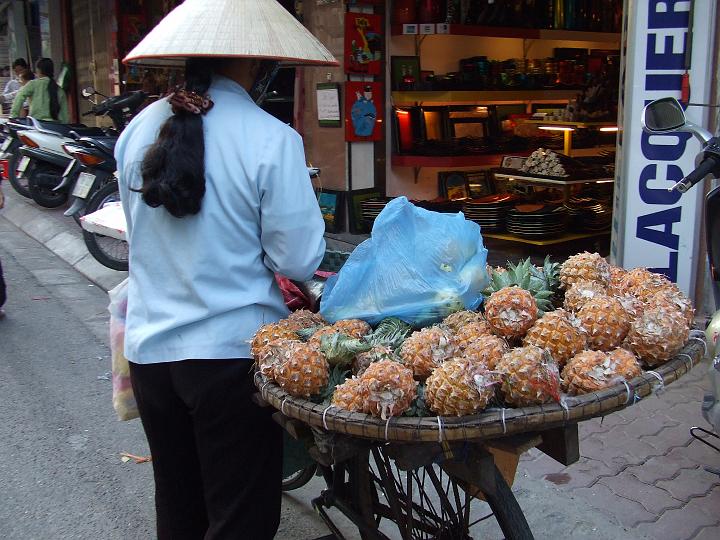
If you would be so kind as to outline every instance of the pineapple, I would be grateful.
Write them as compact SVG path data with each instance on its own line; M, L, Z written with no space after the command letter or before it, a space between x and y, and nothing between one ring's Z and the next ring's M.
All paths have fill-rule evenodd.
M627 313L618 299L606 296L592 299L583 306L577 314L577 322L586 335L587 343L590 349L608 351L617 347L622 343L629 331L631 322Z
M360 353L356 355L352 362L352 370L355 375L361 375L373 363L382 360L386 360L399 361L399 359L388 346L377 345L372 347L369 351Z
M560 369L565 365L567 361L585 348L586 342L584 334L573 325L567 318L567 314L564 310L561 309L548 313L540 319L530 328L523 341L523 345L532 345L548 350Z
M440 325L441 326L453 332L456 332L466 324L474 322L484 322L484 317L481 313L473 311L463 310L454 313L445 318Z
M625 345L637 355L647 366L654 367L670 359L680 351L689 336L689 327L682 315L661 305L646 309L643 315L632 323Z
M262 374L270 379L275 379L275 369L281 362L285 360L285 354L291 343L298 341L284 338L280 338L270 342L260 349L255 359L257 367Z
M497 374L490 372L484 365L475 363L465 358L448 360L439 367L428 377L425 396L427 404L432 411L442 416L461 416L473 414L485 408L495 395L495 385L500 382Z
M352 338L360 338L370 333L371 329L370 325L364 321L356 319L350 319L346 320L340 320L329 326L325 326L318 329L313 333L308 342L319 347L321 344L323 336L329 336L335 334L343 334Z
M484 335L469 344L462 354L462 358L470 360L474 363L486 365L487 369L494 370L504 354L509 350L509 346L504 339L494 335Z
M674 285L661 289L651 296L647 303L649 307L661 306L670 311L675 311L681 315L685 321L688 327L692 327L694 320L694 315L695 311L692 304L691 300Z
M597 253L592 253L584 252L579 254L571 256L561 265L560 272L560 281L562 285L566 290L575 283L582 281L591 281L596 282L603 287L607 287L610 277L610 272L609 265L606 260Z
M540 316L547 311L552 311L554 307L551 300L557 289L557 266L546 259L543 271L534 266L528 258L517 265L509 264L507 269L501 272L493 272L489 286L483 291L484 295L489 297L505 288L516 286L529 292L534 299Z
M508 405L522 407L560 401L560 379L557 365L552 359L548 351L534 346L525 346L511 350L505 354L497 367L502 376L502 383L501 390Z
M586 302L598 296L606 296L607 292L606 288L597 282L591 281L580 281L570 286L565 293L563 308L570 312L578 312Z
M616 371L621 378L628 381L642 374L642 370L637 358L634 353L627 349L623 348L618 348L607 354L609 358L616 363Z
M644 311L645 307L642 301L630 294L623 294L614 297L621 303L627 314L631 323L641 316Z
M317 348L310 344L297 341L289 342L287 347L283 349L283 359L275 366L274 373L276 382L291 396L308 398L319 393L327 385L329 378L329 366L327 361Z
M641 367L632 353L622 349L617 349L609 354L601 351L584 351L573 357L562 371L563 386L570 395L577 395L600 391L615 385L622 380L629 380L642 374Z
M365 404L368 398L368 392L367 385L357 377L352 377L336 387L332 397L332 405L342 409L354 412L363 412Z
M365 400L364 412L386 420L390 417L400 415L408 409L417 395L417 384L414 379L412 370L392 360L381 360L370 365L360 378L360 384L364 385L364 390L359 387L354 390L363 392L367 388L367 396Z
M624 293L621 286L623 278L628 273L624 268L613 265L610 265L609 269L610 275L608 286L608 292L612 295L619 295Z
M537 319L538 315L537 305L531 293L526 290L516 286L510 286L495 292L485 302L485 317L495 333L505 338L512 339L522 337Z
M630 294L638 297L641 301L646 302L656 292L667 286L671 286L673 284L663 275L652 272L646 268L639 267L628 271L619 281L617 288L620 292L617 294Z
M636 297L644 303L649 303L652 297L661 291L672 290L679 292L679 289L664 275L650 272L650 277L638 284L630 291L632 295Z
M301 309L290 313L291 314L280 323L294 331L325 326L328 324L319 313L315 313L305 309Z
M371 333L372 329L368 323L362 320L356 319L348 319L346 320L340 320L331 325L335 328L337 332L345 334L352 337L359 338Z
M467 323L461 327L451 336L459 351L461 353L472 343L482 336L490 335L492 332L489 324L484 320Z
M439 326L431 326L415 332L405 340L399 350L399 354L404 364L411 369L417 378L424 379L428 377L434 369L447 360L455 356L458 351L457 346L449 333Z
M280 339L299 341L299 336L291 329L281 323L270 323L260 327L253 337L251 344L251 353L256 361L264 354L264 350L270 342Z

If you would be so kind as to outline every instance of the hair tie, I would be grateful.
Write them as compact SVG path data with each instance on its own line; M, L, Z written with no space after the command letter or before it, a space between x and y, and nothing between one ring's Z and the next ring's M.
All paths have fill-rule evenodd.
M181 112L187 112L196 115L205 115L214 106L214 102L210 99L208 94L201 96L195 92L189 91L181 87L174 90L168 98L174 114Z

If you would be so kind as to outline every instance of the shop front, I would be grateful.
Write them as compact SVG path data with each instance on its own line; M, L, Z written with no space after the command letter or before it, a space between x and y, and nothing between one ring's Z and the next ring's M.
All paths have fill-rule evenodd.
M379 2L370 0L346 4L317 2L304 7L309 28L338 55L339 40L343 40L342 69L335 72L306 70L304 85L305 116L302 130L312 164L321 167L330 230L366 234L389 199L404 195L423 207L444 212L459 211L482 226L484 239L499 261L551 253L560 258L583 250L596 251L627 267L649 266L677 281L683 290L694 295L697 270L705 256L699 252L700 190L682 200L682 224L640 207L647 204L637 186L647 186L649 177L634 165L641 154L639 114L644 101L667 94L682 98L682 80L689 80L694 101L712 102L708 50L712 50L716 14L713 2L693 1L695 28L688 32L690 16L688 2L654 2L576 0L492 2L442 2L435 0ZM690 170L690 162L670 164L666 182ZM668 261L683 259L677 269L660 257L658 249L668 249ZM696 109L695 122L707 125L703 109ZM644 71L631 55L646 55ZM669 226L665 245L653 242ZM683 157L697 154L695 143L690 143ZM687 34L694 45L692 58L683 38ZM655 211L677 212L671 202ZM658 193L660 179L649 185ZM342 23L342 37L332 23Z

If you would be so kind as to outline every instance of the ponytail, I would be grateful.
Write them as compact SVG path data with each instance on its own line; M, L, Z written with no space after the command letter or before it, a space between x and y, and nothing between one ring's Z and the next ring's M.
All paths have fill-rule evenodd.
M54 66L53 61L49 58L40 58L36 64L37 68L43 75L48 77L49 79L48 91L51 117L55 120L59 120L60 108L60 104L58 96L58 86L54 78Z
M147 151L142 161L141 170L143 182L140 192L145 203L154 208L162 206L174 217L181 218L187 215L197 214L201 208L201 202L205 192L205 175L204 162L205 152L202 115L213 106L206 94L211 82L212 74L211 62L203 58L186 60L185 85L171 96L170 102L173 107L173 115L162 125L157 139Z

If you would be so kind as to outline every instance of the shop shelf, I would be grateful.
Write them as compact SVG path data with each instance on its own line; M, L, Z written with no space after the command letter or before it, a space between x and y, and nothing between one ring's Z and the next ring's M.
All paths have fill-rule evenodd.
M507 233L498 233L482 232L483 238L488 238L527 244L538 246L545 246L565 243L574 241L606 236L610 235L610 231L605 231L601 232L575 233L565 234L557 237L542 239L534 239L521 237Z
M568 180L537 177L518 171L518 174L513 174L493 171L494 176L499 179L511 181L516 181L531 184L558 186L562 187L576 185L592 183L610 183L614 182L614 178L609 177L605 178L581 179L576 180L568 179Z
M458 24L449 24L446 31L436 31L434 35L451 35L531 39L556 40L613 43L620 44L621 34L617 33L543 29L507 27L498 27ZM391 30L392 35L403 35L403 25L392 25Z
M393 155L391 162L393 167L439 167L444 168L482 166L499 166L503 156L509 153L504 154L471 155L451 156L434 156L412 155ZM528 156L530 152L509 152L514 155Z
M580 90L554 89L544 89L542 90L507 90L485 91L400 91L392 92L392 100L395 105L422 103L447 104L453 103L460 104L491 104L509 102L565 102L576 97Z

